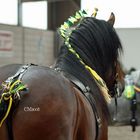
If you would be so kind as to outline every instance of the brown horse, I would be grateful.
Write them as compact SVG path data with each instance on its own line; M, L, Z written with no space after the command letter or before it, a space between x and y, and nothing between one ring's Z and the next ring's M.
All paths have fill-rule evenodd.
M71 34L69 38L69 43L72 45L70 50L67 43L62 46L57 60L53 68L33 65L28 66L24 66L16 64L7 65L0 68L0 81L1 85L5 81L9 84L8 77L13 80L21 79L23 83L27 85L28 91L25 92L21 91L18 95L18 105L12 94L13 102L12 107L10 112L0 128L0 140L96 140L94 139L103 140L108 140L108 115L107 102L110 98L108 90L110 91L114 90L116 80L116 76L118 72L118 61L119 53L122 49L120 41L113 27L114 19L113 13L107 22L103 20L99 20L92 17L84 17L81 22ZM6 92L3 85L1 91L1 97L4 92L9 93L8 87ZM122 77L119 72L118 79L122 83ZM1 103L1 110L3 109L2 101ZM4 115L0 111L0 116ZM4 102L8 101L5 98ZM4 104L6 106L10 105Z

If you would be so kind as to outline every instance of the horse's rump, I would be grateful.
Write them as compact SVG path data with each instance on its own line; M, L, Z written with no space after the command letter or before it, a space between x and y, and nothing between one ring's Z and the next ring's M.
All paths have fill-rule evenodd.
M21 100L19 104L14 113L13 120L13 134L15 138L21 140L26 138L26 140L35 139L39 139L41 135L45 140L46 134L48 139L70 139L76 137L76 131L82 134L78 136L91 137L95 137L95 131L96 129L94 124L95 122L94 114L90 105L86 98L75 88L73 84L72 84L61 74L51 69L46 67L35 66L31 66L27 71L22 78L22 82L27 84L27 86L29 89L28 93L21 93ZM5 75L1 75L1 82L9 77L5 76L9 73L9 68L11 70L11 74L14 74L12 70L17 71L21 65L11 65L0 68L0 74L4 71ZM85 127L90 126L91 129L87 131ZM84 136L85 131L88 135ZM0 131L2 134L6 133ZM32 129L34 134L32 134ZM3 128L6 125L4 124Z

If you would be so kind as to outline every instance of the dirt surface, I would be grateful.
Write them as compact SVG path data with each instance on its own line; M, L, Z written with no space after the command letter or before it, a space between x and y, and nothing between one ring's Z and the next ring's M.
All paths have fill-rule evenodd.
M136 127L136 132L132 132L131 126L118 126L120 127L116 126L118 127L109 127L109 131L108 136L109 136L109 140L140 140L140 126L138 127Z

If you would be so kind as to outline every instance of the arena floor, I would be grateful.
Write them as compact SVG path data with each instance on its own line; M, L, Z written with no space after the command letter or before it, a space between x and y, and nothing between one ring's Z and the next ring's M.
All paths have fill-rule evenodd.
M109 135L108 133L109 137L109 140L140 140L140 126L138 127L136 127L136 132L132 132L131 127L132 126L118 126L120 127L116 126L118 127L109 127Z

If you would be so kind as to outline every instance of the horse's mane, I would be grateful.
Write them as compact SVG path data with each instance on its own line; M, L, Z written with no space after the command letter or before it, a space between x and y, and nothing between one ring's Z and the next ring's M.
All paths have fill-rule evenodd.
M69 40L70 43L72 47L80 57L86 65L90 66L93 69L105 80L105 75L106 73L114 63L117 60L119 53L122 49L122 47L119 39L113 27L107 22L103 20L99 20L92 17L85 17L81 22L71 34ZM108 112L106 102L93 78L90 73L73 53L68 49L67 45L63 44L61 48L58 57L56 64L56 67L60 67L63 71L68 73L72 75L81 81L85 86L89 86L91 90L91 92L95 99L100 102L103 110L107 116Z

